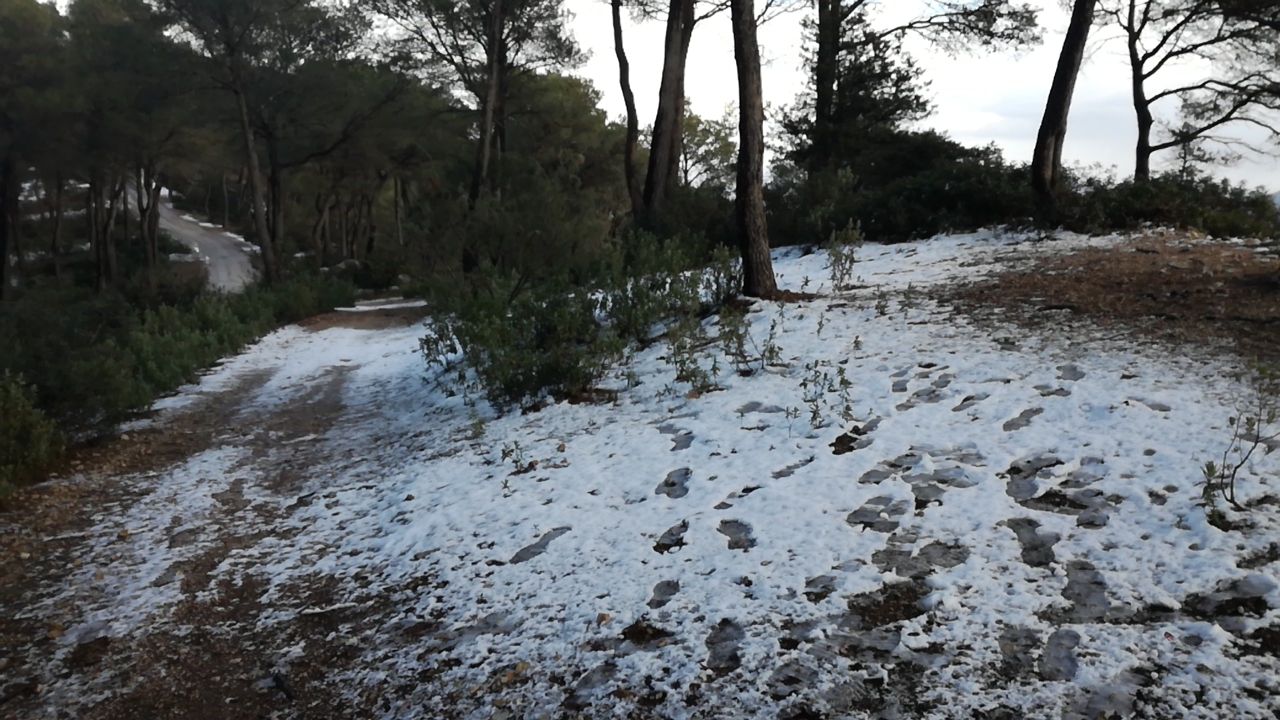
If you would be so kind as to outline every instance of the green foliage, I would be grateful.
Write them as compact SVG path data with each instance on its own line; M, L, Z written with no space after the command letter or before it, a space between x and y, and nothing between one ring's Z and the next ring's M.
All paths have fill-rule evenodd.
M851 289L857 250L861 247L863 240L861 229L854 225L850 224L837 231L833 231L826 245L832 289L835 293Z
M1082 232L1100 232L1136 229L1148 225L1194 229L1219 237L1280 238L1280 211L1271 197L1262 189L1250 189L1198 173L1182 171L1158 175L1146 182L1116 181L1103 177L1069 177L1070 191L1062 201L1061 221L1064 226Z
M299 277L271 287L256 287L234 296L201 294L176 303L138 307L121 294L95 294L80 290L52 288L29 291L16 300L0 305L0 336L14 339L0 350L0 371L24 377L38 389L38 410L70 436L92 432L149 404L156 397L196 378L197 372L277 327L353 301L351 286L324 277Z
M447 285L436 287L433 296L438 312L420 346L429 364L458 370L463 387L480 391L498 408L534 403L549 395L555 398L589 396L630 344L652 342L655 330L664 326L681 379L704 391L712 386L712 379L697 363L696 354L706 342L700 319L729 296L738 285L736 265L725 250L708 251L699 241L678 238L663 240L637 230L603 249L592 264L579 264L558 274L520 275L493 268L469 280L470 291Z
M778 243L818 243L851 224L860 227L868 239L880 242L896 242L986 226L1030 223L1035 207L1024 168L1006 163L995 147L967 148L935 133L877 129L868 132L860 151L837 169L810 174L795 166L778 168L767 194L771 203L770 229Z
M58 458L63 446L62 436L54 424L36 406L34 391L19 376L4 370L0 375L0 500L17 486L38 477Z
M588 391L599 381L623 347L616 334L601 324L602 297L586 288L575 288L564 282L543 282L524 289L517 278L493 277L490 289L458 304L453 313L434 316L420 345L429 363L448 366L460 350L472 375L469 380L483 392L496 407L507 407L547 395L564 397Z

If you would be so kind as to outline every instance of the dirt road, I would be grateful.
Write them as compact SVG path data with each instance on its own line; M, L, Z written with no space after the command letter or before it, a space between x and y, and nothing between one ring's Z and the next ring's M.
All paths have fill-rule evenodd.
M160 208L160 227L178 241L192 248L193 252L205 260L208 271L209 284L216 289L228 292L238 292L256 280L257 272L252 262L252 245L212 224L202 224L168 204L162 202Z

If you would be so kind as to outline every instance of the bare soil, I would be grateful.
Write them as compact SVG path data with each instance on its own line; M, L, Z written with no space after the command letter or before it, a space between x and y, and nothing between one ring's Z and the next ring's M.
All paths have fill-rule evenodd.
M940 297L959 311L1035 327L1056 326L1082 320L1150 340L1232 347L1244 357L1271 361L1280 360L1280 260L1256 248L1206 240L1185 233L1152 232L1111 248L1088 248L1070 254L1040 259L1029 267L1003 272L973 283L943 288Z

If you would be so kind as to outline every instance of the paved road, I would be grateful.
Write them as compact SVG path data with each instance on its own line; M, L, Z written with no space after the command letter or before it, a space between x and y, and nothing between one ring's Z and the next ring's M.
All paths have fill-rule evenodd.
M251 258L251 245L240 239L229 235L220 228L203 226L198 223L184 218L184 213L161 201L160 214L160 227L206 260L209 284L216 289L228 292L239 292L257 279L258 275Z

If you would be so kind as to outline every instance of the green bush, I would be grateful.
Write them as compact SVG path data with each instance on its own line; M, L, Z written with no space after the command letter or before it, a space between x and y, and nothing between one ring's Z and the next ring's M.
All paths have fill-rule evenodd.
M421 346L429 361L444 364L460 349L480 388L495 406L507 407L550 394L559 398L590 390L601 378L623 347L616 334L603 327L599 319L603 299L596 293L559 283L542 283L513 295L515 281L497 283L496 291L479 295L460 305L457 314L434 319Z
M474 386L500 409L538 401L548 395L557 398L589 395L630 343L651 343L655 327L695 320L736 292L740 282L732 252L722 247L712 251L702 241L688 238L659 239L645 232L632 232L601 253L596 267L578 266L574 271L531 279L526 276L506 275L492 269L479 278L472 278L470 293L458 293L455 287L437 291L435 305L439 308L421 345L429 363L451 368L461 357L463 385Z
M0 372L23 377L38 390L38 403L31 406L70 437L90 434L150 404L157 396L195 379L199 371L279 326L353 302L355 292L350 285L327 277L301 276L270 287L253 287L238 295L200 294L174 304L138 305L124 294L100 294L69 288L43 288L30 290L11 302L0 304L0 336L13 340L0 349ZM19 441L7 434L22 428L0 427L0 446Z
M1061 223L1068 228L1082 232L1104 232L1130 230L1149 225L1195 229L1218 237L1280 238L1280 211L1267 193L1259 189L1251 189L1196 173L1179 173L1169 172L1140 183L1129 180L1117 182L1107 178L1069 176L1069 189L1061 203Z
M1028 167L1005 161L996 147L968 148L935 133L881 129L869 131L858 152L837 169L813 175L785 161L774 168L773 179L767 191L770 229L774 244L820 244L833 232L851 224L860 227L870 241L896 242L994 226L1062 228L1087 233L1126 231L1150 225L1195 229L1217 236L1280 238L1280 215L1273 200L1262 190L1252 190L1191 171L1165 173L1145 182L1123 181L1066 171L1063 192L1055 209L1043 208L1030 190Z
M7 372L0 373L0 499L19 485L38 477L57 460L62 448L62 438L54 423L37 408L33 392L20 376Z

